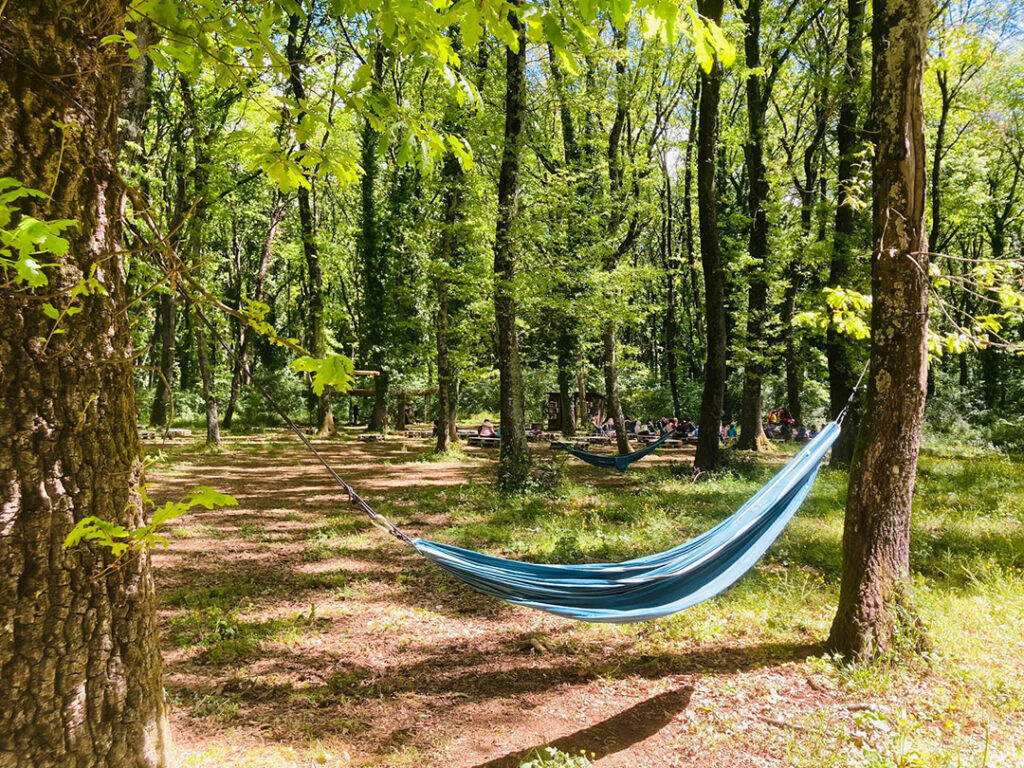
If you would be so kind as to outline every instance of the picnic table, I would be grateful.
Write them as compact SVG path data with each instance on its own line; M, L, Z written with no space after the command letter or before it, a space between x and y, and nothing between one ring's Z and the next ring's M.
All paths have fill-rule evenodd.
M500 443L500 437L485 437L474 434L468 437L468 445L473 446L487 448L499 447Z
M417 439L430 439L434 434L433 430L423 429L408 429L403 432L405 437Z

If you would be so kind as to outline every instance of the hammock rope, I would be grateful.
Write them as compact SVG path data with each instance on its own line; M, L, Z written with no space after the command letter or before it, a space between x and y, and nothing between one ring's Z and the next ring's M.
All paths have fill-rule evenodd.
M809 493L824 458L841 432L841 424L861 384L863 372L844 410L788 462L783 468L735 513L711 529L666 551L618 563L564 565L531 563L497 557L407 535L377 511L346 482L251 373L180 283L178 288L192 303L197 316L232 360L248 375L255 389L319 461L348 496L350 502L366 514L374 525L411 547L451 575L480 592L511 603L578 620L624 623L648 620L674 613L713 597L732 585L757 562L779 535Z

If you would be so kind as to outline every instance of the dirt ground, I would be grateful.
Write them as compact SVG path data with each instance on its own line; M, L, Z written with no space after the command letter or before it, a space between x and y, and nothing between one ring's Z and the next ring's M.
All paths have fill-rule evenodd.
M586 625L500 603L459 586L398 541L367 525L312 457L283 434L234 439L219 453L187 452L150 473L154 499L177 498L200 483L237 496L239 507L192 513L155 559L174 741L181 766L406 765L475 768L519 765L534 749L550 745L570 754L584 751L600 766L769 766L794 764L809 740L826 738L812 726L818 712L847 723L864 706L801 662L821 652L813 637L796 633L791 644L752 644L743 640L651 652L643 639L648 625L615 626ZM427 444L408 439L369 444L348 440L317 443L342 474L374 504L409 485L455 487L472 477L487 478L494 471L487 460L438 463L408 461ZM445 520L408 509L401 522L411 533L426 536Z

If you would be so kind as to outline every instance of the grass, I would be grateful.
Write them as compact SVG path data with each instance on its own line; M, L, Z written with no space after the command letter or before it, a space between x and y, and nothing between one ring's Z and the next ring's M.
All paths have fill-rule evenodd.
M331 631L330 606L351 617L371 606L382 637L396 636L394 666L440 643L419 622L440 622L460 632L461 612L487 609L487 634L514 639L525 652L577 665L599 687L654 685L683 668L694 686L693 702L680 718L674 744L698 744L729 765L730 749L765 758L770 765L882 768L998 767L1024 765L1024 457L971 447L962 453L931 445L922 452L910 541L914 596L935 650L909 662L850 666L820 653L835 610L847 474L826 467L802 509L759 565L726 593L686 612L642 625L547 624L524 635L523 614L474 596L419 559L391 560L397 550L362 521L328 508L277 517L297 525L289 534L269 536L261 523L232 524L231 535L254 546L295 547L299 573L261 572L259 577L230 578L214 584L189 584L162 594L170 643L199 665L233 674L258 660L272 646L290 647ZM389 454L398 472L428 479L436 467L463 466L470 479L432 484L411 479L374 496L381 513L434 539L526 560L570 562L615 561L661 550L706 530L729 515L774 473L787 456L738 457L729 470L697 484L669 465L644 468L615 483L594 483L605 476L552 466L530 492L512 498L495 492L488 466L477 460L428 463L414 450L405 458ZM306 722L278 741L227 759L216 744L187 758L185 765L313 765L322 754L342 765L384 765L463 765L446 751L449 738L385 747L368 758L359 743L367 727L360 706L378 710L418 701L431 717L453 717L444 680L426 694L402 679L342 665L310 688L289 688L292 705L332 714L331 726ZM206 690L176 696L190 716L225 724L248 718L245 701ZM197 519L182 522L174 540L216 539L225 530ZM325 607L290 613L272 609L283 596ZM174 449L163 466L176 469L206 456ZM367 572L350 572L331 563L355 558L383 566ZM537 751L535 765L562 765L560 755ZM730 653L752 659L731 667Z

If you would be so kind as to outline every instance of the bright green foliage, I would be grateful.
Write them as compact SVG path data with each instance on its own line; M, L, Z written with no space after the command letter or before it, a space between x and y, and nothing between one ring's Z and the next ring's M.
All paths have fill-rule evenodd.
M153 548L158 545L166 546L167 540L161 532L168 523L181 517L191 510L200 507L208 510L228 506L237 506L237 500L232 496L218 492L206 486L199 486L179 502L166 502L162 507L154 508L150 523L130 530L123 526L111 523L94 516L86 517L78 522L65 539L64 545L66 549L76 546L83 542L94 542L108 550L118 559L135 552ZM153 507L144 486L140 491L144 506Z
M0 268L4 276L4 287L10 289L34 289L47 285L49 281L45 270L61 268L60 261L40 260L46 257L61 258L67 254L69 246L68 241L60 236L63 231L75 225L75 221L62 219L46 221L27 215L21 215L18 201L28 198L47 199L47 195L41 191L25 187L14 178L0 178Z
M307 356L296 359L292 364L293 370L312 374L312 386L314 393L320 396L328 385L340 393L344 393L353 386L354 380L352 375L355 368L353 362L347 357L337 354L329 354L325 359L318 359Z
M533 752L528 760L520 763L519 768L586 768L593 764L584 749L578 754L570 754L553 747L544 747Z

